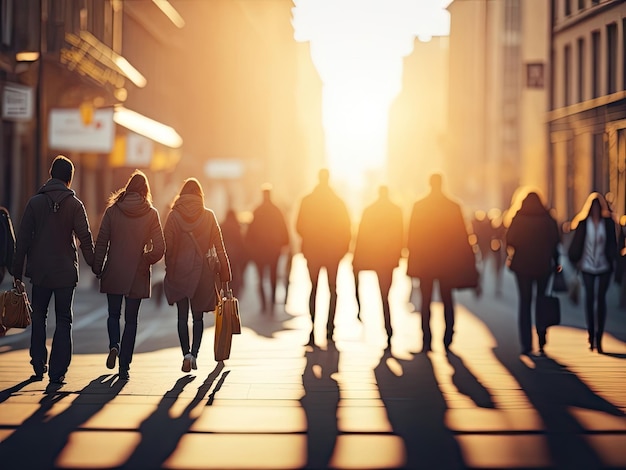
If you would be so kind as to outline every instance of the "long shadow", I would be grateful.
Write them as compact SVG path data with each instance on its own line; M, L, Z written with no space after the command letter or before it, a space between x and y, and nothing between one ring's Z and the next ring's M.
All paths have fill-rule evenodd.
M0 403L1 403L7 400L16 393L29 384L39 380L33 379L32 377L6 389L0 391Z
M120 468L134 469L139 468L153 469L162 468L163 464L172 454L176 449L180 440L188 431L201 414L201 410L195 410L205 398L214 383L224 368L224 362L219 362L215 368L198 388L197 393L178 417L172 417L170 411L186 386L194 380L195 376L187 375L178 379L171 390L167 391L160 401L155 411L140 424L139 431L142 437L140 442L124 464ZM220 379L209 399L208 405L213 402L213 397L230 371L225 371Z
M387 363L394 358L387 349L374 371L381 397L385 406L388 419L395 433L403 439L406 451L406 463L404 468L445 469L465 468L461 452L452 432L446 427L444 421L447 405L438 385L430 358L427 354L417 354L410 360L396 360L402 368L402 375L395 375Z
M328 467L334 451L338 434L337 411L340 396L339 387L332 375L338 371L339 353L333 342L329 342L327 351L316 348L306 352L306 365L302 377L305 393L300 401L307 419L307 459L306 468L312 468L319 469Z
M494 350L495 355L517 381L543 421L546 440L554 466L558 468L603 468L603 460L591 446L585 436L588 432L572 414L571 408L575 408L598 411L615 416L625 416L620 409L595 393L574 373L565 366L546 356L532 359L534 366L529 367L520 357L517 351L517 344L511 344L501 330L494 330L498 346Z
M49 385L45 394L39 403L40 407L29 417L6 439L0 443L0 468L5 469L35 469L56 468L55 461L68 443L70 435L97 413L109 402L117 396L124 386L125 382L117 380L117 376L103 375L91 381L85 388L77 392L64 391ZM76 394L78 394L66 410L51 418L49 416L53 406Z
M452 378L454 384L459 392L469 397L478 407L485 408L496 408L488 389L484 387L466 366L463 360L451 351L447 351L447 360L454 370Z

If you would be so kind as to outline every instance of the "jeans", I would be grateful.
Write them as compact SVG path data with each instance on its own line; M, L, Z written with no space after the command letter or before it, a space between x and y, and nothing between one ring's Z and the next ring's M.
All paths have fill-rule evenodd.
M192 332L192 344L190 350L188 325L189 309L190 302L188 297L176 302L178 313L178 320L177 322L178 334L182 352L184 356L190 353L197 358L202 338L204 328L203 321L203 311L192 312L193 321Z
M597 334L597 343L600 343L604 330L606 319L607 306L606 301L606 296L611 277L611 272L599 274L592 274L584 272L582 274L585 291L585 309L587 326L589 339L589 343L593 346ZM594 312L597 300L597 330L595 323L595 317ZM597 294L595 288L597 279L598 287Z
M519 298L518 321L519 336L520 340L522 353L529 353L532 349L532 334L531 330L532 322L531 312L532 308L533 289L533 285L536 284L536 297L545 296L545 293L549 279L550 273L538 278L519 273L515 273L517 282ZM541 348L545 342L545 331L537 331Z
M48 307L52 296L54 294L56 326L54 333L49 362L49 375L51 379L57 379L65 375L70 365L72 353L72 304L75 287L58 288L54 289L33 285L32 290L32 309L31 341L30 350L31 362L36 375L43 374L48 360L48 351L46 345L46 334Z
M124 295L107 294L108 310L107 328L109 337L109 348L117 348L119 352L119 364L120 370L128 370L133 356L136 337L139 311L141 299L135 299L122 296ZM123 299L125 302L125 324L123 334L120 342L120 326L121 308Z

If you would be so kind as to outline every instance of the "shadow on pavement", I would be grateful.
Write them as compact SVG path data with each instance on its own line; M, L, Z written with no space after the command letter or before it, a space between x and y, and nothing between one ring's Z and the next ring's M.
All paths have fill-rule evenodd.
M423 353L415 355L411 360L396 360L387 349L374 371L381 397L394 433L403 439L407 453L405 468L444 469L465 468L459 446L453 434L445 425L445 416L447 405L438 384L430 357ZM396 375L389 366L390 361L396 361L402 368L402 375Z
M449 363L454 370L452 378L453 383L459 392L469 397L478 407L485 408L496 408L489 391L477 379L466 366L462 359L451 351L447 351L446 356Z
M55 468L55 461L63 450L68 444L70 435L97 413L120 393L126 382L121 381L114 375L103 375L91 381L85 388L77 392L64 391L48 387L47 392L39 402L40 407L29 417L6 439L0 443L0 460L2 468L13 468L34 469ZM75 395L76 397L67 408L58 414L53 415L53 408Z

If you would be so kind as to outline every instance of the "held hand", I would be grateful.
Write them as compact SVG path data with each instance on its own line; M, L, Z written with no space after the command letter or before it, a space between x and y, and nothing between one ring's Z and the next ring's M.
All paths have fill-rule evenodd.
M558 273L562 272L562 265L558 264L557 263L555 270L556 268L556 272Z

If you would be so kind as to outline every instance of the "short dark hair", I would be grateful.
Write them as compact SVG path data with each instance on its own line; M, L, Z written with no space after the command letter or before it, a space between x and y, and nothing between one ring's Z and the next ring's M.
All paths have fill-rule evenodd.
M66 157L62 155L58 155L53 161L50 170L50 176L53 178L58 179L64 182L69 185L73 178L74 170L74 166L72 162Z

